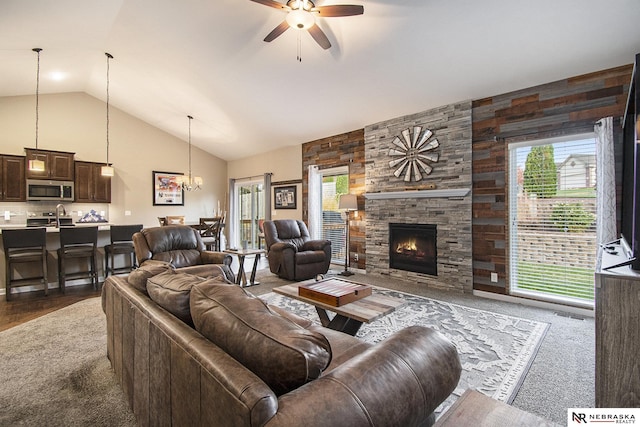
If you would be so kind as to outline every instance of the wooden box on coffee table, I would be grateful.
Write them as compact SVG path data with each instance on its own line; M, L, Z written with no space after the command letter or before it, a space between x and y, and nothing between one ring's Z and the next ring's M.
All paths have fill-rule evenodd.
M336 307L346 304L360 299L372 295L372 287L368 285L356 283L336 278L329 278L313 283L305 284L299 286L298 292L300 296L305 297Z

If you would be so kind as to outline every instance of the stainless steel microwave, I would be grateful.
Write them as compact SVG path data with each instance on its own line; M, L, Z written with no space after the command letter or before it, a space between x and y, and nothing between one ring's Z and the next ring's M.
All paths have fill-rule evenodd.
M74 200L74 182L70 181L35 180L27 180L27 200L34 201L42 201L46 200L57 201L68 201L70 202Z

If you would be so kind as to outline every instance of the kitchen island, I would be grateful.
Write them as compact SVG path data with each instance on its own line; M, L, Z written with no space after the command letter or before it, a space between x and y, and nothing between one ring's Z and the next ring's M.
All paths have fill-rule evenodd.
M59 235L60 229L54 226L44 227L47 232L47 246L48 254L47 258L48 276L48 283L49 289L54 289L59 287L58 280L58 269L57 250L60 246ZM100 284L104 279L104 246L110 243L110 228L112 224L103 222L97 223L76 223L71 226L76 227L98 227L98 274ZM4 294L6 289L6 276L5 271L6 267L6 263L3 243L0 247L0 267L2 284L0 290L0 294ZM23 277L33 276L40 269L34 264L25 264L19 268L13 273ZM35 227L27 227L26 224L3 224L0 228L0 240L2 240L2 229L10 229L33 228ZM80 279L76 280L68 280L66 286L82 285L89 282L85 279ZM32 286L25 286L19 289L21 291L36 291L43 288L40 284ZM67 263L67 268L74 268L74 265ZM78 270L80 270L80 264L78 264ZM33 268L33 272L29 270Z

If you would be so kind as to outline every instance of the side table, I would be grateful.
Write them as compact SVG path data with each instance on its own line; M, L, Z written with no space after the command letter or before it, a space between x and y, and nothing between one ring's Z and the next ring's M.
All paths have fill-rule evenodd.
M555 427L559 427L557 424L491 398L481 393L474 390L468 389L463 394L435 423L433 427Z
M262 249L227 249L222 252L238 256L237 257L239 262L239 269L237 275L236 283L242 287L257 285L260 283L255 281L256 271L261 255L266 253L266 251ZM249 282L248 283L244 267L244 262L247 255L255 255L252 271Z

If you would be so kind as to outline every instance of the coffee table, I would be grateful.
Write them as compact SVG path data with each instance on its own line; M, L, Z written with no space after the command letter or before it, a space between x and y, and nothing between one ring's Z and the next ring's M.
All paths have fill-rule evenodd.
M363 323L369 323L390 313L405 303L402 299L380 295L375 293L375 288L373 294L353 302L336 307L307 297L299 296L298 291L299 285L313 283L314 279L307 281L289 284L273 288L273 292L310 304L315 307L322 325L331 329L337 330L351 335L355 335ZM336 313L331 319L327 311ZM357 283L353 281L348 282Z
M256 272L258 263L262 254L266 254L266 251L262 249L227 249L222 252L238 256L239 268L237 275L236 283L242 287L251 286L261 284L255 280ZM251 276L249 281L247 281L246 274L244 268L244 262L247 255L255 255Z

